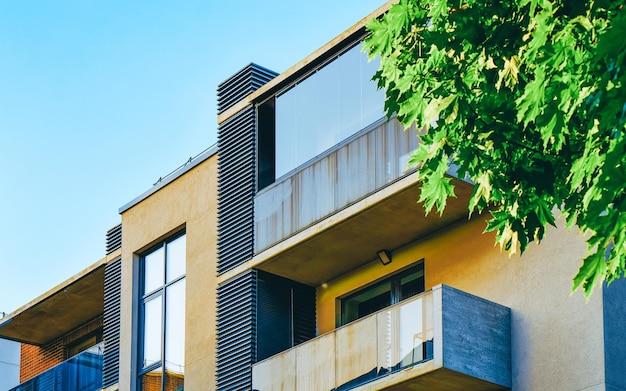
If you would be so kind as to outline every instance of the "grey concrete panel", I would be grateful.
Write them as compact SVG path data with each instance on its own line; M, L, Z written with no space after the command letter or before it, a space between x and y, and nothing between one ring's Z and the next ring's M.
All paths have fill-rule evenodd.
M613 391L626 391L626 280L620 278L609 285L603 285L604 339L605 365L605 375L606 389Z
M442 289L443 357L443 367L464 374L510 388L512 384L511 347L511 310L506 307L444 285Z

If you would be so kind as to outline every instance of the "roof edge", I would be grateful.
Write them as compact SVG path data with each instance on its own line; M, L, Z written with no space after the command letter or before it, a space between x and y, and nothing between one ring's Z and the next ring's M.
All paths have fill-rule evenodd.
M304 69L318 58L323 56L337 45L344 41L348 37L365 27L367 23L371 20L379 17L389 10L391 5L398 2L398 0L389 0L366 16L361 19L319 48L286 70L255 91L240 100L222 113L218 115L217 121L218 125L227 120L246 107L260 96L275 88L297 73Z
M120 255L113 252L110 256L106 256L57 285L48 290L34 299L25 304L8 314L4 318L0 318L0 328L11 321L17 316L27 311L33 307L44 301L56 293L64 289L95 271L105 266L112 259Z
M161 178L149 189L129 202L119 208L118 213L121 214L125 212L149 197L155 193L180 177L209 158L217 153L218 149L217 145L214 144L196 156L190 159L184 164L166 176Z

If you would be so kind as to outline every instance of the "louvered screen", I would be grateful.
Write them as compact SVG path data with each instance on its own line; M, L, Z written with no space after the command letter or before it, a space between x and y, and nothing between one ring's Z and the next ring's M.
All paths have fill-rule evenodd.
M257 325L257 361L262 360L289 348L292 346L291 312L292 312L292 292L291 281L271 274L259 271L258 276Z
M110 254L118 249L122 247L122 224L118 224L107 231L106 236L106 244L105 248L106 254Z
M246 96L253 92L275 77L277 73L256 64L251 63L223 82L218 87L218 114L222 113Z
M254 205L253 201L256 184L256 143L255 130L256 118L254 106L250 105L219 125L218 133L218 148L219 152L218 167L218 273L222 273L250 259L253 254L253 232L254 222L253 215ZM277 75L276 73L255 64L250 64L218 86L218 112L222 113L233 105Z
M255 183L255 142L254 122L255 118L253 106L250 106L220 126L218 137L219 152L218 163L218 260L217 269L218 273L222 273L250 259L253 254L253 215Z
M257 273L254 269L234 279L218 286L217 298L217 390L234 391L251 389L251 367L256 358L256 319L257 285Z
M293 287L293 346L297 345L307 341L315 337L317 329L316 326L316 292L315 288L306 285L295 283Z
M103 367L103 387L107 387L118 383L119 379L119 361L120 339L120 316L121 294L121 259L118 259L105 265L104 298L103 333L104 344Z
M307 286L291 280L258 270L257 329L257 362L308 340L316 336L316 296L315 288Z

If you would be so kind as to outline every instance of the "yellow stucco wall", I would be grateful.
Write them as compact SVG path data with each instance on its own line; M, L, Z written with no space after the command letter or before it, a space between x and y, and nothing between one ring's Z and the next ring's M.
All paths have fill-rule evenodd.
M185 380L185 388L191 390L214 389L215 375L216 274L217 206L217 153L122 214L123 234L122 267L121 343L120 358L120 390L131 390L133 369L136 365L133 337L137 308L136 286L138 254L157 241L166 238L175 230L186 227L186 259Z
M482 233L486 225L482 219L477 218L469 222L457 225L393 252L393 262L386 267L376 261L318 288L318 330L321 335L335 328L336 300L362 286L410 265L423 258L425 263L426 289L443 283L512 308L512 342L514 390L572 390L603 389L604 373L602 294L601 287L597 288L591 299L586 303L581 291L571 295L571 280L580 265L586 245L579 233L569 233L564 229L549 229L546 237L540 245L532 244L522 256L509 257L494 246L494 235ZM557 224L563 226L563 220Z

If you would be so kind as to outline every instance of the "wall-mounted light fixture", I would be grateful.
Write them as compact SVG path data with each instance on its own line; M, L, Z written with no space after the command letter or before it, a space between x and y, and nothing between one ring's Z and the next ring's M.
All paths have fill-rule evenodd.
M391 252L389 250L381 249L383 250L379 250L377 253L378 258L383 265L388 265L392 260Z

